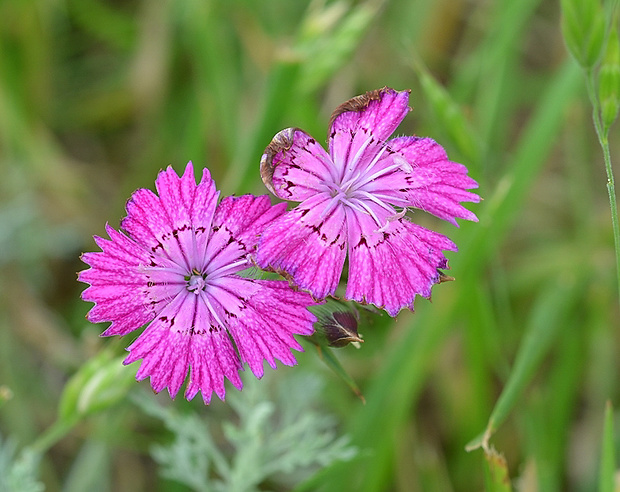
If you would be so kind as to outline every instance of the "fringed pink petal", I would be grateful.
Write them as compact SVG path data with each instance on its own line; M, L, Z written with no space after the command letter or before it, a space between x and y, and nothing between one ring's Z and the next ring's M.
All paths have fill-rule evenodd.
M209 173L205 168L200 184L196 185L191 161L187 166L181 179L170 166L166 171L161 171L156 181L156 186L160 196L147 189L140 189L135 192L127 203L127 216L120 225L131 237L154 253L165 257L190 270L195 266L191 262L204 248L210 230L212 218L219 194Z
M467 190L478 188L477 182L467 175L467 168L461 164L450 161L444 149L431 138L400 137L387 142L392 152L384 158L388 162L402 156L410 166L410 172L405 172L406 167L402 167L376 179L364 187L367 191L383 198L387 202L402 206L406 204L428 212L457 226L456 218L477 221L476 215L462 206L459 202L480 202L480 196Z
M91 285L82 294L82 299L96 303L87 315L90 322L112 321L112 325L104 332L104 336L115 334L126 334L142 326L153 319L162 308L162 302L176 294L177 287L173 284L175 275L166 277L163 292L144 266L155 265L159 259L140 245L123 234L106 225L106 230L111 239L95 238L98 245L102 248L102 252L88 253L82 255L82 260L92 267L78 274L78 280Z
M311 335L313 331L313 324L316 319L314 315L308 311L307 307L315 304L311 296L303 292L293 291L285 281L270 281L249 279L231 276L220 280L213 298L221 303L227 319L228 329L235 343L242 361L248 363L253 374L259 378L264 374L263 364L265 360L275 370L277 360L288 366L296 364L296 360L290 349L303 350L293 335Z
M308 199L293 210L279 218L262 233L257 250L256 260L259 267L275 271L292 280L298 288L308 291L318 300L335 293L341 275L346 255L346 227L345 216L342 206L338 205L329 208L329 196L322 194Z
M456 245L444 236L414 224L403 218L393 222L383 231L378 231L374 222L366 215L348 210L349 250L349 273L346 294L346 299L373 304L386 310L390 316L396 316L401 309L406 307L413 310L413 303L417 294L429 298L432 285L440 280L438 269L447 268L447 261L442 250L456 251Z
M250 257L254 252L260 235L266 227L285 212L287 206L283 203L272 206L267 196L244 195L239 197L225 197L218 206L213 222L213 231L206 249L203 263L207 268L207 272L213 272L219 269L226 268L226 274L234 273L252 265ZM237 265L232 269L226 267Z
M241 369L241 362L225 330L214 321L202 296L186 291L180 294L145 330L141 336L127 349L131 354L125 359L125 365L142 358L141 365L136 377L140 380L150 377L153 389L158 392L167 387L171 398L175 397L191 369L190 380L186 389L186 397L191 400L200 390L206 403L210 402L213 391L223 400L225 395L224 379L228 378L236 388L240 388L242 383L237 372Z
M266 149L261 160L261 176L268 189L278 197L285 200L302 201L316 194L323 181L334 179L334 167L329 156L320 144L313 138L302 130L295 128L288 128L278 133Z
M408 105L409 91L398 92L388 87L370 92L353 98L337 107L331 118L328 134L330 155L341 176L363 172L404 118L410 109Z

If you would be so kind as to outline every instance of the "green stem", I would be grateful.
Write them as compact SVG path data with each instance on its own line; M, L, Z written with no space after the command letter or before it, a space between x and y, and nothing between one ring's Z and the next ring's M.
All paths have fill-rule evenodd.
M65 436L75 425L78 421L58 420L44 431L29 447L34 451L38 453L43 454Z
M614 241L616 260L616 269L619 301L620 299L620 228L614 178L608 139L608 131L603 129L600 118L600 110L595 90L595 79L593 70L589 69L586 74L586 82L588 94L592 104L593 110L593 118L594 124L599 141L603 151L605 166L607 177L607 188L610 204Z

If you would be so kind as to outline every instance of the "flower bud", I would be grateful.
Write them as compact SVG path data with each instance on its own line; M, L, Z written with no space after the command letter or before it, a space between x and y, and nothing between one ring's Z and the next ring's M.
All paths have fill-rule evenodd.
M104 350L83 365L71 378L65 386L59 405L59 419L67 421L72 421L112 406L124 398L130 385L134 383L135 372L123 365L121 357L116 357L108 350Z
M358 320L352 312L348 311L335 311L322 327L324 329L326 338L329 346L334 347L343 347L353 342L361 343L363 340L359 335L357 329Z
M599 98L601 110L601 117L605 134L617 117L620 106L620 43L617 24L615 24L609 34L608 41L599 74Z
M340 348L352 343L357 346L364 341L358 333L358 313L353 308L336 301L329 299L325 304L317 306L312 309L318 320L315 326L315 334L312 338L317 344Z
M600 58L602 53L605 36L605 16L599 0L561 0L562 12L562 31L566 45L569 51L582 67L588 69L594 67Z

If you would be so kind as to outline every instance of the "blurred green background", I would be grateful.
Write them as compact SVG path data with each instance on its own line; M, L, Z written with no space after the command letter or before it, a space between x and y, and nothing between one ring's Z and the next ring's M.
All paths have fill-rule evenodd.
M459 229L416 211L414 220L450 236L461 249L448 255L455 281L435 287L432 303L418 298L415 313L364 317L359 330L366 340L361 349L346 347L336 354L366 396L365 406L322 362L310 344L297 367L271 371L260 384L266 391L297 371L318 375L324 386L312 408L334 416L338 435L348 435L359 453L355 459L324 464L308 476L289 470L286 480L272 479L259 486L265 490L453 491L500 490L481 448L466 453L464 446L484 430L495 407L491 444L506 457L506 470L520 491L598 490L605 401L620 402L618 382L620 317L605 170L582 73L563 43L558 2L537 0L464 1L460 0L305 1L275 0L186 1L0 0L0 394L13 395L0 404L0 435L21 449L35 442L57 419L65 384L83 365L104 350L119 356L130 342L98 338L104 326L92 326L83 318L91 305L81 301L76 272L84 268L79 253L96 249L92 235L103 235L106 222L117 228L132 190L152 186L158 171L170 164L180 172L188 160L210 169L223 194L266 193L257 171L262 151L276 132L291 125L324 139L331 110L352 96L384 86L411 90L412 111L397 132L433 137L480 182L481 204L468 206L480 217L480 223L462 223ZM170 441L170 432L125 397L73 422L41 459L40 479L50 491L192 490L160 475L149 450L153 443ZM227 403L184 402L180 396L172 405L217 425L237 419ZM612 158L620 154L617 124L610 136ZM610 449L619 448L610 423L605 434ZM128 385L129 394L149 388L146 381ZM167 406L168 396L150 397Z

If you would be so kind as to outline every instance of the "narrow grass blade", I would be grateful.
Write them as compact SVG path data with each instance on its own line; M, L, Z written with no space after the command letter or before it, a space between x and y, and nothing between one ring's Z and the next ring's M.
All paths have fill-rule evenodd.
M474 229L469 243L464 243L461 250L477 252L463 257L463 270L474 273L479 271L488 260L493 251L497 251L500 242L510 228L520 211L520 206L538 174L555 141L557 133L564 122L564 110L577 93L581 76L577 66L569 61L560 69L539 100L535 114L524 129L513 158L508 167L509 171L500 181L490 196L482 192L485 197L485 207L479 216L480 222Z
M467 445L466 449L470 451L480 446L487 450L489 439L509 414L517 402L555 340L573 304L574 298L580 290L580 285L576 278L566 278L562 277L548 285L546 289L538 298L532 312L523 340L516 357L515 363L505 387L500 396L492 412L482 438L478 437Z
M444 131L456 145L459 151L468 163L473 176L480 172L479 166L481 158L480 144L460 108L445 89L429 72L421 61L414 58L415 69L420 81L423 91Z
M615 474L616 470L615 457L615 448L613 418L613 408L611 402L607 401L605 410L603 434L602 451L599 473L599 492L613 492L616 490L615 485Z
M347 384L353 393L365 404L365 399L360 389L355 381L341 364L334 354L332 350L327 347L323 347L319 345L316 345L318 351L321 358L331 370Z

